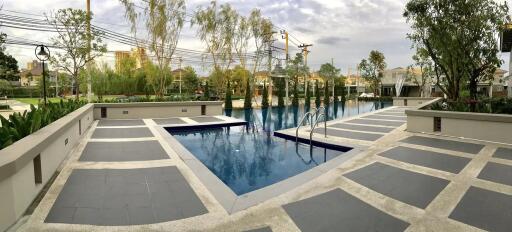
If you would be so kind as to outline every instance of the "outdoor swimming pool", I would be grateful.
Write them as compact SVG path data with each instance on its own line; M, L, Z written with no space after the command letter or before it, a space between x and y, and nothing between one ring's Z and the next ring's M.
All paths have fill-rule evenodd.
M293 141L283 139L258 131L249 130L244 126L214 128L195 131L171 132L173 136L236 194L241 195L262 188L303 172L326 162L348 150L342 148L336 150L306 145L301 143L297 144Z
M245 120L249 123L245 126L238 126L210 128L178 129L165 128L175 139L237 195L240 195L260 189L304 172L320 165L343 154L352 148L329 146L328 148L299 143L274 136L272 131L296 127L304 112L304 108L275 108L271 110L236 110L225 113L232 117ZM377 104L371 102L359 103L357 106L356 102L329 108L329 119L352 116L376 110L389 105Z

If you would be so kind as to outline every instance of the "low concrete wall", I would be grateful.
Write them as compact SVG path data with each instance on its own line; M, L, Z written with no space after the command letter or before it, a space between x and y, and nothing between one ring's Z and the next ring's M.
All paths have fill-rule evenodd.
M411 97L396 97L394 98L393 99L393 106L418 106L430 101L431 101L437 98L433 98Z
M206 115L211 116L218 115L222 115L222 102L205 101L199 102L196 101L192 102L165 102L143 103L98 103L94 105L94 119L129 119L152 118L186 117ZM104 114L102 116L102 110Z
M445 111L423 110L422 111L420 106L418 109L410 110L406 110L405 112L407 116L407 131L416 132L430 133L450 136L461 137L504 143L512 144L512 137L510 133L512 130L512 115L479 113L459 112Z
M62 162L74 147L77 145L84 133L90 126L94 120L93 115L93 104L88 104L54 122L38 131L24 138L5 148L0 151L0 231L4 231L21 217L45 185L54 174Z

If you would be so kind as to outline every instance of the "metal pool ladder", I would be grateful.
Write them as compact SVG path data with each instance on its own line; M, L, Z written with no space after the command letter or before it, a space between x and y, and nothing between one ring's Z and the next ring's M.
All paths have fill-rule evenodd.
M310 141L310 146L312 143L312 133L319 121L319 119L322 115L324 117L325 135L325 137L327 137L326 132L327 129L326 124L326 117L325 113L326 109L325 107L319 107L318 109L314 108L309 112L305 113L301 120L296 129L296 144L298 141L298 133L299 129L303 124L306 119L309 118L310 126L311 126ZM321 112L322 108L324 112Z
M309 137L310 143L311 146L312 144L312 137L314 130L318 124L322 116L323 116L324 122L324 135L326 139L327 137L327 128L326 124L327 120L326 115L325 113L320 113L315 121L315 122L312 126L310 133L310 139Z
M305 113L301 120L296 129L296 144L298 141L298 133L299 129L303 124L306 119L309 119L310 123L311 124L312 124L313 114L312 112L309 112Z

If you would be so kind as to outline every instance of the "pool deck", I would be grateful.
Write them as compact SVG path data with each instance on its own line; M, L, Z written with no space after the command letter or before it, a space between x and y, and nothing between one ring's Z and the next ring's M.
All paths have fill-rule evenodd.
M327 123L327 138L324 137L323 126L314 131L314 140L357 148L359 152L351 158L305 183L246 209L230 212L223 206L218 195L213 194L177 151L158 130L163 126L204 125L237 121L224 116L188 118L97 121L87 132L86 138L73 151L59 175L27 222L19 227L21 231L341 231L508 231L512 226L512 145L508 145L432 135L410 133L406 131L404 108L392 107L350 118L332 121ZM299 137L309 138L309 127L301 127ZM279 132L295 136L295 128Z

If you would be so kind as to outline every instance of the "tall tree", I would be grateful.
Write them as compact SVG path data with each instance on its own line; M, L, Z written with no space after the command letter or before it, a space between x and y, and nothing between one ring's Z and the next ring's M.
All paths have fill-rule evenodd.
M333 82L335 78L339 76L340 72L340 69L338 69L335 67L330 63L326 63L321 65L319 72L318 72L320 77L322 77L325 81L329 81Z
M272 22L268 19L263 18L259 9L253 9L250 14L248 18L248 23L252 32L252 36L254 40L253 46L256 55L252 59L252 68L251 72L253 76L255 74L262 63L262 61L264 56L261 56L266 44L271 40L272 36L273 26ZM252 92L255 92L256 85L254 83L256 78L253 78L252 85ZM255 95L252 96L255 97Z
M101 38L102 33L96 30L91 30L91 32L87 34L87 14L84 10L68 8L66 9L61 9L46 18L49 24L51 24L57 33L51 40L54 46L64 48L61 50L56 50L50 58L51 64L60 69L64 70L71 75L75 82L76 90L76 98L79 99L80 91L79 72L89 63L106 52L106 44L104 44Z
M223 95L224 89L226 82L230 79L228 70L233 61L234 41L238 18L238 13L233 9L229 3L223 4L218 7L216 1L211 1L209 6L205 8L199 7L191 21L191 26L197 26L197 30L196 33L199 38L206 46L206 51L210 56L213 61L213 68L212 72L216 74L219 78L215 79L213 83L218 95Z
M430 86L435 76L433 63L425 49L417 49L416 54L412 57L414 62L413 66L419 68L420 75L412 75L411 81L418 86L419 90L419 97L428 97Z
M288 76L292 78L293 82L293 94L292 105L294 106L298 106L299 104L298 86L299 82L299 78L300 76L304 76L309 72L308 67L304 65L304 58L302 54L303 53L296 53L295 57L291 60L290 61L287 67L286 71Z
M317 79L315 82L315 102L316 108L319 108L321 105L321 95L319 87L319 82Z
M269 106L269 102L268 100L269 96L268 89L266 85L266 83L265 81L263 86L262 101L262 108L268 108Z
M190 66L186 66L188 67L185 67L182 74L183 82L183 87L186 92L192 94L198 87L199 83L199 79L197 74L194 68Z
M142 19L145 23L145 28L148 33L149 50L153 53L156 58L156 62L158 69L157 81L152 82L157 85L154 89L155 93L158 97L163 97L170 79L170 73L166 70L171 70L171 63L178 44L182 28L183 28L186 8L185 4L185 0L148 0L143 2L143 15ZM127 17L131 23L131 29L135 36L137 35L137 28L139 15L135 10L135 4L130 0L120 0L125 7Z
M227 83L226 90L225 104L224 108L228 110L233 109L232 102L232 91L230 83L231 83L228 79Z
M7 54L3 45L7 36L5 33L0 33L0 79L6 80L9 81L15 81L19 80L19 73L18 64L16 59L10 55Z
M326 109L327 108L330 102L329 87L328 81L325 81L324 84L324 96L323 101L325 107L326 105Z
M380 95L381 84L383 76L383 72L387 66L385 60L384 54L376 50L372 50L369 55L368 59L363 59L358 66L361 73L361 77L365 80L370 83L370 86L375 96Z
M305 96L305 105L306 109L310 109L309 108L311 105L311 92L309 86L305 87L306 91ZM309 83L307 82L305 82L305 85L309 85Z
M410 0L405 7L404 16L411 25L412 32L407 35L417 49L425 49L434 64L434 70L436 77L436 85L452 100L459 100L461 87L465 82L469 82L470 96L473 100L477 100L477 83L491 79L497 66L501 64L498 54L498 47L496 36L506 21L508 10L506 2L501 3L491 0L454 1L450 0ZM443 85L441 81L442 77L446 80Z

